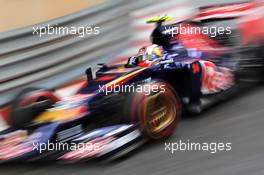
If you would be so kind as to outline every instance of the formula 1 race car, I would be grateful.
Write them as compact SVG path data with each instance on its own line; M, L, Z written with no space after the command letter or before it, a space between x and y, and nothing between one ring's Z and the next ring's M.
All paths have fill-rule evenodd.
M199 26L192 22L185 21L180 23L163 25L163 22L170 20L168 16L151 18L147 23L156 22L156 27L151 35L152 45L141 48L138 53L128 59L127 63L114 65L100 64L100 68L96 71L94 77L91 67L86 70L87 80L77 93L61 100L51 91L38 88L28 88L19 93L12 103L9 121L11 128L0 132L0 162L48 160L69 161L81 161L117 158L134 149L148 140L162 140L171 136L178 124L183 112L200 113L204 109L228 96L236 86L240 79L239 74L240 66L239 60L234 57L232 49L205 34L177 34L171 33L178 25L182 27Z

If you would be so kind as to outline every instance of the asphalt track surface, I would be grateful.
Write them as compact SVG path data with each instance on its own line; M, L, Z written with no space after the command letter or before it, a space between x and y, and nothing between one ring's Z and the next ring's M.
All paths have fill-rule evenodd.
M201 114L196 116L184 116L178 128L172 138L166 141L166 143L179 143L179 140L202 143L206 142L210 143L215 142L232 142L232 150L219 152L213 154L208 151L177 151L172 154L165 150L164 142L158 143L148 143L123 159L112 163L99 163L93 164L89 163L69 164L65 165L52 163L42 164L9 164L0 166L0 174L6 174L11 175L15 174L24 175L48 175L52 174L61 175L80 175L99 174L120 175L118 174L132 175L136 174L167 175L173 174L178 175L264 175L264 154L263 150L264 146L264 101L264 85L259 85L255 87L238 94L234 97L219 104L205 111Z

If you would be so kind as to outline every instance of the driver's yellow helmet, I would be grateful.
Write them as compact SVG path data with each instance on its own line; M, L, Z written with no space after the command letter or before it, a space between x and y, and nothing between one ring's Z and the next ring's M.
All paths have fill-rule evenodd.
M152 61L154 60L162 57L163 55L163 51L162 47L159 46L155 44L152 45L147 47L145 47L141 48L138 53L138 56L142 59L139 59L143 61L146 60Z

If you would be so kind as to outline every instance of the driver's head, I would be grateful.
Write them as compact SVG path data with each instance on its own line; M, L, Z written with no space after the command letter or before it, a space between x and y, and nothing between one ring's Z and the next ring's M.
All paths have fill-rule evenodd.
M163 51L162 47L157 46L159 45L154 44L152 45L151 45L147 47L143 47L139 50L138 55L139 62L140 61L144 61L148 60L149 61L153 61L162 57L163 55Z

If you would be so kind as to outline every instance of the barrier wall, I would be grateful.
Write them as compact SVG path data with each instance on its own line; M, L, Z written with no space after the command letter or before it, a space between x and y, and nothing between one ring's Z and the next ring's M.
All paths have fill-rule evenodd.
M41 24L3 33L0 33L0 106L6 105L22 89L28 86L35 86L47 88L56 88L78 77L84 73L86 67L94 65L97 61L104 61L112 59L124 49L128 47L129 42L129 38L131 34L130 17L130 12L134 10L154 2L153 0L146 1L120 0L109 0L98 6L85 10ZM99 35L92 34L81 37L77 34L51 34L40 36L36 34L37 27L48 27L52 28L67 27L99 27Z

